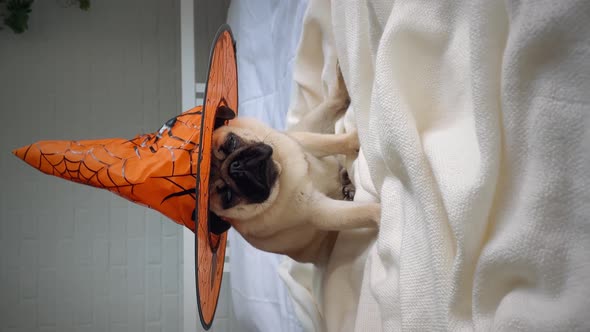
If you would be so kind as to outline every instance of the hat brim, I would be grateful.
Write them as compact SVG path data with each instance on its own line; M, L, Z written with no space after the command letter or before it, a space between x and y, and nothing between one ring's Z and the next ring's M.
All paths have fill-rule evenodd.
M212 228L220 228L215 223L223 222L209 211L209 181L211 162L212 137L216 124L219 125L218 111L222 108L226 113L229 108L237 117L238 105L237 66L235 48L235 43L230 27L225 23L219 29L214 40L209 59L209 66L205 91L201 130L201 144L195 153L198 161L197 168L196 201L195 258L195 276L197 301L200 320L203 328L207 330L211 327L217 305L222 279L227 239L227 232L212 232ZM223 120L222 124L228 122Z

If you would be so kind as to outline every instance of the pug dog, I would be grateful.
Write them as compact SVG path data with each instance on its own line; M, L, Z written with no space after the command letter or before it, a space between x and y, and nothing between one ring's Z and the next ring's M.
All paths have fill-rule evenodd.
M229 121L229 125L220 127L213 132L212 170L210 182L210 211L230 224L252 245L260 250L287 255L296 261L320 264L326 260L336 239L338 231L357 228L378 227L380 218L380 204L352 201L353 187L338 157L346 156L354 158L359 149L359 140L356 132L340 134L330 134L299 131L279 132L254 119L238 118ZM338 93L310 112L311 116L301 122L302 126L313 126L319 119L334 118L346 110L348 103L348 94Z

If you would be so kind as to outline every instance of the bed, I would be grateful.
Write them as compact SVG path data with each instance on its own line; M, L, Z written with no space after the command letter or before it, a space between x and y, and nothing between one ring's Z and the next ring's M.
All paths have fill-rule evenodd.
M337 131L358 129L362 149L352 168L357 200L381 201L383 210L380 231L358 230L340 233L328 265L320 269L255 251L232 232L232 283L235 309L242 318L253 317L248 328L264 331L342 331L521 330L590 330L586 316L590 303L590 288L585 285L590 277L590 230L588 226L590 187L589 133L590 75L586 60L590 51L589 2L578 1L538 4L534 1L461 1L447 2L310 0L302 22L301 42L293 59L299 31L304 2L276 2L254 7L247 1L232 2L229 21L238 32L240 80L241 115L252 114L279 128L292 125L326 97L335 83L336 67L339 63L353 103L344 118L337 125ZM290 295L277 281L276 268ZM294 85L288 88L292 65ZM236 262L244 265L236 271Z
M294 70L295 87L287 123L293 124L323 100L335 82L335 67L339 64L353 102L337 130L358 129L362 148L353 170L358 200L381 201L382 215L379 233L358 230L341 232L327 267L305 274L297 263L286 261L279 267L306 330L353 331L523 330L528 331L589 330L590 287L585 286L590 275L590 230L588 226L590 194L590 112L590 69L587 58L590 53L589 2L487 1L342 1L310 0Z

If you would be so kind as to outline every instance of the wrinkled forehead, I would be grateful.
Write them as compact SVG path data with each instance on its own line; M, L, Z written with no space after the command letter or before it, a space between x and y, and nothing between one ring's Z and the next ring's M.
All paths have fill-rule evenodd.
M213 136L214 144L222 144L230 133L233 133L238 136L242 139L248 141L260 141L262 138L257 135L253 130L246 128L230 126L222 126L214 131Z

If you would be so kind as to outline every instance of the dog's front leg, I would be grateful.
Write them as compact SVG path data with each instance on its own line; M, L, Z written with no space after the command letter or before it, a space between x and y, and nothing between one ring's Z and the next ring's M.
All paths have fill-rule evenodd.
M331 134L335 133L335 124L338 119L342 117L349 107L350 99L340 68L338 66L337 79L337 83L330 92L326 99L313 109L308 111L299 122L292 127L289 131L301 131L318 133Z
M310 213L311 223L319 229L329 231L337 231L360 228L378 228L380 220L381 210L380 204L376 203L349 201L345 201L332 199L320 193L315 193Z
M360 146L357 131L341 134L321 134L305 132L291 132L287 134L298 141L303 147L305 151L319 158L331 155L341 154L346 155L355 155L359 150Z

